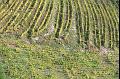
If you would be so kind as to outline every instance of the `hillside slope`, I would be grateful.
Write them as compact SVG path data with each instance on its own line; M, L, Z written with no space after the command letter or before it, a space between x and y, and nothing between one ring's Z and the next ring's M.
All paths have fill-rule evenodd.
M83 51L78 47L70 47L66 45L65 46L55 43L57 44L47 45L29 44L17 38L9 36L9 37L5 35L0 37L0 79L118 79L119 75L119 70L118 72L119 66L118 64L119 60L119 54L118 50L116 50L113 52L110 51L106 53L102 52L97 52Z
M118 4L119 0L0 0L0 79L118 79L119 75L119 53L118 49L119 45L119 8Z
M118 47L119 39L119 15L118 8L116 8L117 3L113 0L8 0L9 2L1 0L3 3L1 1L0 8L0 33L2 34L6 33L15 35L21 38L27 38L33 41L32 38L42 38L47 37L51 38L49 40L53 38L58 38L64 40L70 40L69 43L70 43L72 39L80 45L81 47L86 48L90 48L90 44L95 45L98 49L102 46L108 48L113 48Z

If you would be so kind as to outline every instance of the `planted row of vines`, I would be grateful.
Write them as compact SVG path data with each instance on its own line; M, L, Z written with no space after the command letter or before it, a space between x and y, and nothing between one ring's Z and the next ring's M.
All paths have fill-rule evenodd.
M23 37L31 38L32 37L38 36L41 34L46 33L53 25L54 30L52 34L54 34L54 37L57 38L62 35L66 36L67 33L72 32L70 29L74 27L75 28L74 31L77 36L77 38L76 42L82 46L82 47L89 46L90 43L94 44L95 46L99 48L102 46L109 48L114 48L120 46L118 45L119 41L119 13L115 5L114 6L112 0L7 0L10 1L2 5L0 2L0 33L4 33L13 34ZM76 22L71 22L74 21Z

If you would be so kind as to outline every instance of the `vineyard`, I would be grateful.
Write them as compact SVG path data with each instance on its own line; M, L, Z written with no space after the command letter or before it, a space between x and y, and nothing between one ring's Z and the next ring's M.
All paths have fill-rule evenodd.
M119 75L118 67L119 61L119 50L118 52L119 44L119 0L0 0L0 79L118 79Z
M112 0L111 1L109 0L9 0L9 2L5 2L4 4L0 4L0 33L5 33L12 34L16 35L20 37L25 37L29 39L33 37L38 37L41 35L53 35L53 37L58 38L61 36L65 36L63 37L67 39L67 35L71 34L70 33L70 32L75 33L73 34L77 36L75 38L77 43L81 45L81 47L89 46L89 44L93 44L97 47L99 48L102 46L109 48L113 48L118 47L119 39L119 30L118 32L119 26L119 14L117 9L115 5L113 5Z

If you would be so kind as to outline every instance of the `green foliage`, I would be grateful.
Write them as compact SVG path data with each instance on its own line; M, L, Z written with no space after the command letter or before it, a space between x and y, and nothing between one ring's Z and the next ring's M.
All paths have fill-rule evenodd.
M118 58L119 52L118 54L119 40L119 14L118 10L119 6L119 0L0 0L0 58L0 79L5 79L5 75L10 78L17 79L118 79ZM115 50L105 53L104 51L109 48Z
M21 40L13 37L14 38L7 39L7 37L5 38L0 38L0 42L3 42L1 43L0 44L0 57L2 58L4 67L4 72L7 72L4 74L8 76L11 78L24 79L29 78L42 79L71 79L69 78L77 79L75 78L82 79L93 79L100 78L107 79L105 78L112 79L110 78L114 79L118 78L118 63L116 62L118 55L118 51L107 54L109 55L102 56L98 53L100 52L88 52L82 51L77 48L72 49L70 48L74 48L71 46L67 48L66 49L66 45L63 46L58 44L50 45L46 44L42 45L32 44L28 44ZM5 40L4 41L4 42L1 41ZM59 47L56 47L57 46Z
M3 69L0 63L0 79L5 79L3 73Z

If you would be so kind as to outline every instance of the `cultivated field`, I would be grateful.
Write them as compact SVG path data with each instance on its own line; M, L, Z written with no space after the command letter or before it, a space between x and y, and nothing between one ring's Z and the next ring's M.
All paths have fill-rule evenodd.
M9 2L2 4L0 4L0 33L5 33L12 34L16 35L20 37L25 37L30 39L33 37L47 36L51 36L57 38L61 37L65 38L69 40L67 37L71 35L70 33L73 33L75 41L83 47L86 48L84 47L88 46L88 49L90 44L94 44L96 47L100 48L101 46L109 48L113 48L118 47L119 37L119 31L118 33L119 25L118 27L119 23L118 10L114 4L113 5L113 0L9 0Z
M118 50L119 44L119 8L118 4L119 0L0 0L0 79L118 79L119 75L118 67L119 63L119 54Z

